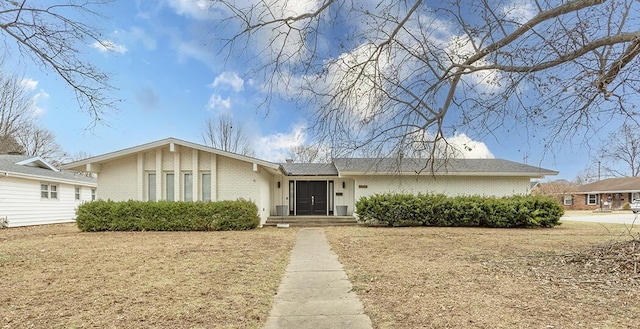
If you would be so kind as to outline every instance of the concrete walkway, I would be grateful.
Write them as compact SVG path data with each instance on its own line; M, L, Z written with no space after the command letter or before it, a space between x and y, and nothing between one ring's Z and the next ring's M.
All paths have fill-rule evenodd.
M327 328L339 328L368 329L372 328L371 320L363 311L363 305L355 293L351 291L352 285L336 255L331 249L328 243L323 228L304 228L299 230L296 243L292 251L291 258L274 300L274 304L264 329L281 328L312 328L316 329Z

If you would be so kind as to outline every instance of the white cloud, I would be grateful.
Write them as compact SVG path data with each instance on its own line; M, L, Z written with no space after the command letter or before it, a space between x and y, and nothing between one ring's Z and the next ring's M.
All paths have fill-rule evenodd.
M537 10L531 2L526 0L517 0L503 7L502 11L506 18L520 24L524 24L532 18L537 14Z
M181 63L187 62L190 58L198 61L206 65L212 69L216 69L219 61L215 57L214 53L209 49L202 46L200 42L194 40L192 41L184 41L174 38L176 43L174 47L176 49L178 57L178 62Z
M112 35L117 39L125 42L125 43L130 45L140 43L148 50L155 50L157 47L157 40L143 29L135 26L128 30L116 30Z
M226 85L231 86L234 91L238 92L242 91L244 84L244 80L239 77L237 73L228 71L222 73L216 77L211 85L211 87L215 88L219 86L223 86Z
M31 91L35 90L39 82L30 78L26 78L21 80L21 84L22 84L26 91Z
M34 111L33 114L37 117L42 115L46 110L42 107L41 107L39 103L44 101L48 99L50 95L42 89L38 90L31 98L32 103L34 107ZM39 83L38 81L30 78L25 78L20 81L20 83L24 88L24 90L28 92L35 91Z
M484 142L478 141L473 140L465 134L462 133L446 139L448 143L456 148L459 153L459 157L468 159L477 158L487 158L491 159L495 157L490 151Z
M110 40L103 40L101 41L95 41L92 45L92 47L103 53L107 53L111 52L119 54L124 54L129 50L124 46L116 43Z
M196 19L203 20L211 18L210 11L212 1L208 0L168 0L168 5L173 8L176 14L183 16L189 16Z
M284 162L288 155L289 150L293 147L304 145L306 141L306 125L300 124L295 124L289 133L278 133L265 136L259 137L256 145L260 145L257 153L257 157L260 158L275 162Z
M217 94L213 94L210 98L208 102L207 107L209 110L216 111L220 113L228 113L231 108L232 104L230 98L223 98L219 95Z
M33 97L33 104L35 104L35 108L34 115L37 116L41 116L44 112L45 114L45 109L38 104L48 99L50 96L48 93L41 89L41 90L36 93Z

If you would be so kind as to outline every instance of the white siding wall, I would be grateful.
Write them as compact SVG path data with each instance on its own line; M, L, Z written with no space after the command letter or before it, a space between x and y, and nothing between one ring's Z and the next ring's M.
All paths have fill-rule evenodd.
M16 177L6 177L0 179L0 217L7 217L8 221L10 227L32 225L36 225L67 222L72 222L75 218L75 209L83 202L91 200L91 187L87 186L81 186L81 200L75 200L75 185L58 183L50 181L25 179ZM42 199L40 186L42 184L56 184L58 187L58 199Z

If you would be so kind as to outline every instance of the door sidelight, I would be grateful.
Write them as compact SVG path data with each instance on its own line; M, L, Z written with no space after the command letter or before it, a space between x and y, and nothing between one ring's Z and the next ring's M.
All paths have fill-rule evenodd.
M313 207L315 199L315 198L312 194L311 199L311 204Z

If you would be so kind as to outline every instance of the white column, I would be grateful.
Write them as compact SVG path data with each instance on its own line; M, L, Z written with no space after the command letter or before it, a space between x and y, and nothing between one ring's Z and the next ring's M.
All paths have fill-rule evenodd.
M211 160L210 166L211 168L211 197L212 201L218 201L217 190L217 185L218 181L217 174L217 156L216 154L212 154L210 158Z
M179 201L183 200L183 193L180 192L184 189L180 189L181 174L180 149L178 145L175 145L173 150L174 170L174 200Z
M137 176L136 174L137 182L137 200L141 200L140 201L144 200L144 178L145 180L144 173L144 154L145 153L141 152L137 154Z
M163 149L160 148L156 149L156 200L163 200L162 195L163 197L162 178L162 150Z
M200 176L199 167L198 152L200 152L196 149L192 149L192 180L193 178L192 185L192 191L193 201L197 201L202 199L200 194L199 191L199 185L200 187L199 180Z

